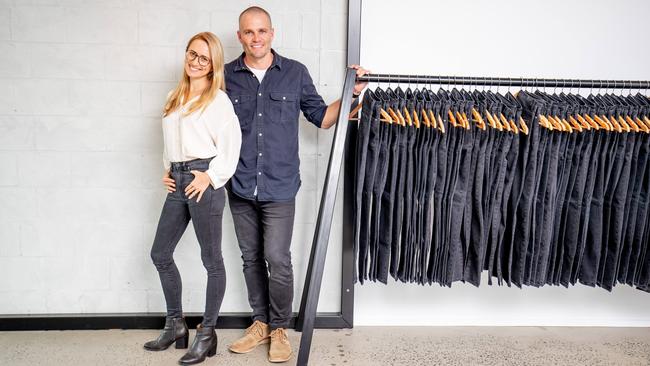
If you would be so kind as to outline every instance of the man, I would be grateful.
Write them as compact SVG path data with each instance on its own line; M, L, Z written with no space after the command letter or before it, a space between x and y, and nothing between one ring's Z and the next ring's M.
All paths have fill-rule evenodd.
M254 323L246 330L246 334L228 347L232 352L245 353L252 351L258 344L270 343L269 362L284 362L290 359L292 354L286 331L292 314L293 278L290 248L295 212L295 197L300 185L298 147L298 118L301 110L308 121L321 128L328 128L335 124L340 106L340 99L328 106L317 92L307 69L301 63L281 56L271 48L274 32L269 13L259 7L251 7L240 13L238 38L243 48L243 55L225 66L227 92L239 118L242 131L241 155L236 172L229 185L229 201L243 262L243 269ZM366 83L356 83L354 93L356 98L363 89ZM356 66L358 76L367 73L363 68Z

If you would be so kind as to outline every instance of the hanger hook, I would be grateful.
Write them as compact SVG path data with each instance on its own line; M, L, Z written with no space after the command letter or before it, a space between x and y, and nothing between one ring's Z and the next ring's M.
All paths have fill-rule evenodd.
M578 86L577 90L578 89L576 94L580 94L582 81L581 79L578 79Z
M628 86L629 94L627 95L631 95L632 93L632 80L627 81L629 82Z
M604 81L600 80L598 82L598 89L597 93L600 94L601 94L602 84L603 86L603 82Z

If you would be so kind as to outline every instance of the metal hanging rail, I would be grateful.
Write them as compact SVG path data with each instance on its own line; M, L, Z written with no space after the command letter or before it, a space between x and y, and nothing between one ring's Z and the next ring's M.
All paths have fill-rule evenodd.
M410 75L375 74L357 77L357 81L362 81L380 83L402 83L425 84L454 85L477 86L508 86L566 88L589 88L612 89L650 89L650 81L626 80L596 80L564 79L519 78L481 77L473 77Z

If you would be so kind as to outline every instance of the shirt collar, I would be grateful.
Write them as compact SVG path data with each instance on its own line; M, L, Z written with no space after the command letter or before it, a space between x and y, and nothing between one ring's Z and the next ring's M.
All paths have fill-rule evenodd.
M269 66L269 70L277 66L280 70L282 69L283 57L277 53L274 49L271 49L271 53L273 54L273 61L270 67ZM245 54L243 51L242 54L238 57L235 69L235 71L238 71L249 70L244 61Z

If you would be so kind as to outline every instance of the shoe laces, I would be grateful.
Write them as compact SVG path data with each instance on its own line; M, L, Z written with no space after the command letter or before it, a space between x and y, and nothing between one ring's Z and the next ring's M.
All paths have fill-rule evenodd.
M255 321L252 325L247 328L246 333L247 334L255 333L257 336L262 337L264 334L262 327L262 323L259 321Z
M288 344L288 336L286 330L283 328L277 328L270 333L271 340L276 342L279 341L283 343Z

